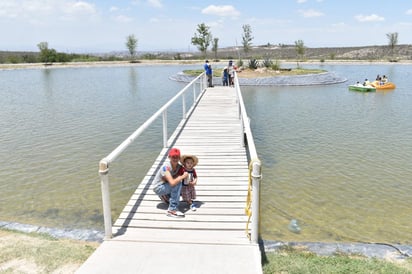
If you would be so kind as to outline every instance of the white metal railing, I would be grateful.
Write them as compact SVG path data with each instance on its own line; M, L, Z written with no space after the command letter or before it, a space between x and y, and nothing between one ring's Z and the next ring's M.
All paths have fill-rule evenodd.
M252 189L251 198L251 225L251 233L250 238L253 243L258 243L259 233L259 215L260 199L259 201L260 193L260 182L262 177L261 170L261 163L258 157L252 133L250 126L250 119L248 118L246 110L240 88L238 78L235 72L234 84L236 91L238 100L239 108L239 117L241 121L241 143L244 147L247 143L250 165L249 166L251 174Z
M186 119L193 110L195 105L206 88L206 78L204 72L187 84L183 89L164 105L144 123L115 149L108 155L99 162L99 173L101 181L101 185L103 209L105 233L105 238L107 239L112 237L112 223L109 184L109 165L131 144L158 118L162 115L163 125L163 146L164 148L168 147L167 116L167 110L172 105L180 98L182 98L182 109L183 115L182 119ZM186 111L186 105L185 94L190 91L191 86L193 93L193 103L189 109L189 111Z

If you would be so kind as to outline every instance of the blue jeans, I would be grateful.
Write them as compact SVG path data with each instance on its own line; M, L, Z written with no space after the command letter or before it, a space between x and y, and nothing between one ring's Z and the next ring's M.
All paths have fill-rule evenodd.
M167 182L164 183L154 188L154 192L159 196L164 195L170 195L169 203L169 207L168 210L177 210L177 208L179 204L180 197L182 185L183 184L179 183L173 187Z

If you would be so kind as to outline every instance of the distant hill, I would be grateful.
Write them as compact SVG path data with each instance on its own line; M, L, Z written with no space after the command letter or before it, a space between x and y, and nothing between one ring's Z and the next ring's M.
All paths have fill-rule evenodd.
M304 58L310 60L382 60L386 61L391 60L412 60L412 45L397 45L392 52L389 46L375 46L353 47L341 47L305 48ZM246 56L241 47L236 48L234 47L218 49L218 58L227 59L238 59L239 55L243 59L263 59L266 57L275 60L293 60L297 58L297 53L294 45L284 45L280 46L270 45L264 46L254 46ZM208 52L209 59L215 56L213 52ZM195 56L200 56L200 54L196 54Z
M397 45L392 52L389 46L374 46L352 47L341 47L305 48L304 59L321 61L324 60L357 60L380 61L389 61L412 60L412 45ZM220 48L217 52L217 57L213 51L208 51L207 56L210 59L231 59L236 60L240 58L243 60L254 59L287 60L296 60L298 56L294 45L269 45L253 46L249 52L245 54L242 47L234 47ZM203 59L201 52L146 52L138 51L138 59L180 60L191 59ZM0 51L0 63L31 63L38 62L39 52L34 52ZM87 57L94 56L99 57L102 61L115 59L120 60L128 60L129 56L128 51L118 51L120 52L100 53L90 53L86 55Z

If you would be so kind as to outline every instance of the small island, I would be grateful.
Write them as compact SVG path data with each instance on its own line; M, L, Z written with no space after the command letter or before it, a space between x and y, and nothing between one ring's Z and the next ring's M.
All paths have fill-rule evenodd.
M292 69L280 69L282 68L275 69L263 67L254 69L249 68L239 69L237 73L239 81L239 85L244 86L296 86L319 85L325 85L341 83L347 81L347 79L339 76L332 72L320 69L304 69L299 67ZM170 77L171 80L182 82L190 82L197 76L203 72L203 70L187 70ZM216 85L222 85L221 77L223 68L218 68L213 70L213 83Z

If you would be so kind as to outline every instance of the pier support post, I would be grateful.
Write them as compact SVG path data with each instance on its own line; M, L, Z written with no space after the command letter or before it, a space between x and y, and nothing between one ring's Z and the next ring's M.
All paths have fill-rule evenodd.
M252 219L251 242L255 244L259 243L258 242L259 232L259 223L260 201L260 192L261 170L261 164L260 160L254 160L252 166L252 175L251 173L252 181Z
M108 172L109 172L108 164L105 160L101 160L99 164L99 173L101 180L101 189L102 193L103 211L104 221L105 235L105 239L109 239L112 238L112 225L111 210L110 197Z

